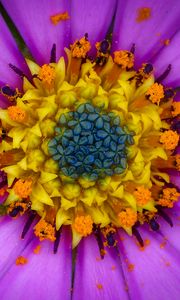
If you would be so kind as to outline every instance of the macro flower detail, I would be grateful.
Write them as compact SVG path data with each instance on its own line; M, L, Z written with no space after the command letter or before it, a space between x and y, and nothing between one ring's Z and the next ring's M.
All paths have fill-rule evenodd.
M134 4L128 0L126 6L123 1L91 1L81 1L84 6L82 21L74 1L51 4L49 0L40 5L34 2L28 4L30 16L40 16L34 22L40 44L38 48L30 27L21 12L25 4L23 0L15 2L16 11L11 5L11 0L1 2L3 14L8 14L17 27L32 55L25 59L20 55L4 20L0 19L3 31L13 43L12 50L4 40L3 45L8 51L5 67L0 65L0 126L0 209L2 236L0 243L4 243L12 238L7 255L6 263L2 263L2 279L0 293L3 299L13 299L12 293L18 291L19 300L23 298L27 283L21 288L22 278L30 278L35 290L30 291L27 299L60 299L62 294L63 299L132 299L166 299L166 291L162 291L160 298L156 291L158 282L162 283L164 268L168 266L171 270L167 272L168 279L172 271L176 274L178 267L178 244L174 246L177 236L178 212L180 191L179 180L179 95L178 78L174 72L172 51L174 35L176 39L177 24L170 35L164 28L165 35L160 39L158 31L152 39L152 50L142 42L141 38L146 39L146 32L140 37L138 32L146 28L151 36L152 32L148 24L159 23L156 13L162 11L162 17L170 6L169 1L162 10L161 4L142 6L141 0ZM167 298L174 292L174 300L178 299L178 285L167 285ZM40 32L40 24L48 24L46 33L49 38L47 42ZM152 270L159 268L163 268L159 273L159 279L154 279ZM104 4L102 13L96 21L93 17ZM12 291L6 291L5 286L12 278ZM177 21L177 1L174 1L173 10ZM159 57L168 56L166 64L159 62ZM131 274L137 278L138 296ZM44 281L45 275L48 280L46 295ZM151 255L156 255L157 259L148 260ZM41 275L44 265L48 272ZM131 11L131 17L127 23L127 16ZM144 267L144 263L149 267L148 273ZM121 20L124 27L125 35L121 28ZM149 292L155 286L151 297ZM17 281L12 276L17 273ZM177 282L176 275L172 279ZM21 287L16 288L17 282ZM92 265L92 272L88 271Z

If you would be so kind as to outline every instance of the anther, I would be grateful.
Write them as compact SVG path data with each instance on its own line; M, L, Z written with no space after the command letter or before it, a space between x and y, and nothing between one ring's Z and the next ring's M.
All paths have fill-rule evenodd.
M22 70L21 70L17 67L14 65L10 63L9 66L15 73L21 77L21 78L26 77Z
M147 99L149 99L152 103L157 104L159 105L160 101L164 98L164 89L162 85L157 83L155 83L147 90L146 95Z
M104 252L105 254L104 249L104 245L103 243L100 229L98 225L93 224L93 231L97 241L100 253L101 259L105 258L104 257Z
M86 236L91 234L92 233L93 225L93 221L90 215L80 215L82 216L77 216L74 221L73 227L77 233L78 233L84 237L86 237Z
M54 242L54 249L53 250L54 254L56 254L58 250L59 245L61 236L61 230L56 231L58 230L55 231L55 236L56 238Z
M158 83L160 83L167 77L171 70L171 64L169 64L165 71L156 79L157 84Z
M134 63L134 56L132 52L123 50L119 50L121 51L115 51L114 54L114 62L123 69L129 69L133 67Z
M158 208L158 214L172 227L173 227L173 223L171 219L164 211L165 210L162 210L158 205L157 210Z
M157 221L153 218L149 221L151 229L154 231L158 231L160 227L160 226Z
M160 143L162 143L164 148L164 149L169 150L173 150L177 147L179 140L179 136L176 131L171 130L167 130L163 132L160 137Z
M21 235L21 237L23 240L25 236L29 230L36 216L36 213L32 211L30 214L29 218L28 218L27 222L26 222Z
M50 63L56 63L56 44L53 44L51 51L50 59Z
M21 123L25 121L27 119L27 115L25 111L20 107L16 106L9 106L8 108L8 112L9 116L13 121Z
M17 181L16 182L13 187L14 191L19 197L23 199L24 198L26 198L31 194L32 190L32 180L30 179L24 180L20 179Z
M144 245L144 242L138 230L134 225L132 228L132 232L134 236L135 236L141 247L145 246Z

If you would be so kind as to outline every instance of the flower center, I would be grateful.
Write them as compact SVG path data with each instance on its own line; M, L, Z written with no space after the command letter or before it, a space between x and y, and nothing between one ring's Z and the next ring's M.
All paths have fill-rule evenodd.
M62 114L59 120L59 126L55 128L57 136L49 142L49 151L55 161L57 161L61 172L65 175L74 178L82 177L87 178L93 181L106 176L110 176L114 174L121 174L125 170L127 165L126 144L129 143L133 143L132 136L124 131L120 126L120 118L112 113L108 113L104 112L98 108L96 108L89 103L79 105L76 111L71 111L66 114Z

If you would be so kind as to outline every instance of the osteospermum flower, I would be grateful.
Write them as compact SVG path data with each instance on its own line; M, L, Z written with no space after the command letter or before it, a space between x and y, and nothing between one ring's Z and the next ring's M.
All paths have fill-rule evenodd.
M2 0L4 7L23 38L32 56L25 59L20 53L2 17L0 23L1 58L0 63L1 108L0 179L0 212L1 216L0 231L1 256L0 261L0 298L5 299L112 299L179 299L179 244L178 237L179 157L179 114L178 87L180 58L178 53L179 37L179 1L93 1L48 1Z

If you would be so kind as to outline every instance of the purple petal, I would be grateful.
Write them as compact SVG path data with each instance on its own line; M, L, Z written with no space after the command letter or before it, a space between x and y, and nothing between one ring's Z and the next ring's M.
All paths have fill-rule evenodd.
M149 241L151 243L142 251L137 245L133 238L123 234L124 240L120 242L120 252L123 256L124 266L126 265L126 275L128 288L132 299L161 300L168 299L179 300L180 291L179 280L180 280L179 267L179 252L168 242L169 236L166 236L166 238L155 232L150 232L147 230L141 228L139 230L145 240ZM130 268L128 271L129 264L133 264L134 269Z
M78 251L75 270L75 279L73 293L73 300L82 300L86 299L97 300L111 300L128 299L128 294L126 290L126 284L124 281L121 267L121 263L118 254L114 249L110 249L113 251L108 251L103 260L102 258L101 260L98 246L96 240L93 235L81 241L78 247Z
M89 40L91 43L93 49L96 42L100 41L104 39L112 20L115 11L116 5L116 0L77 0L72 0L71 11L71 42L73 42L77 39L79 39L85 35L85 33L88 33ZM93 52L95 51L91 51L91 53Z
M51 21L50 17L56 14L61 13L68 11L68 5L69 1L49 0L33 1L17 0L2 0L3 5L7 10L10 16L16 25L29 49L31 53L35 59L37 63L41 64L48 63L50 59L50 55L53 44L55 43L57 48L57 59L65 52L63 50L66 45L67 47L67 41L69 37L69 20L61 21L55 26Z
M136 49L136 58L139 64L148 61L162 49L166 40L171 38L174 34L179 28L179 20L180 8L179 1L173 1L167 0L161 1L153 0L149 1L139 0L134 1L126 0L128 1L120 0L118 3L117 13L115 21L115 24L113 40L113 50L120 49L125 49L130 50L133 43L135 43ZM142 8L147 7L151 9L151 17L146 20L141 22L137 22L138 9Z
M0 54L1 58L0 61L0 74L1 84L0 86L7 84L8 84L12 87L17 88L21 88L22 86L22 79L9 67L9 63L14 65L20 69L27 75L29 74L28 69L26 63L17 46L10 32L1 15L0 16L0 47Z
M1 231L0 238L0 277L1 277L7 272L18 256L24 248L28 244L31 237L31 233L27 234L26 238L25 240L21 240L20 235L21 237L22 230L26 221L26 217L21 217L16 220L12 220L11 218L7 217L1 217L0 220L0 233Z
M180 67L180 53L179 49L180 41L180 32L178 32L171 40L169 45L163 48L163 49L154 61L153 63L155 68L155 76L158 77L164 72L169 64L171 64L171 70L168 76L163 80L163 84L167 84L172 87L176 87L179 86L180 82L180 71L179 73Z
M68 229L63 229L59 250L57 254L53 254L53 244L50 242L42 242L40 251L37 255L33 251L39 243L35 238L21 253L22 256L28 259L27 264L17 266L14 261L12 266L10 269L1 280L0 293L1 299L16 299L21 300L25 299L30 300L37 300L41 299L46 300L52 299L57 300L61 299L66 300L70 300L71 286L71 250L70 235ZM8 287L10 283L10 289Z

